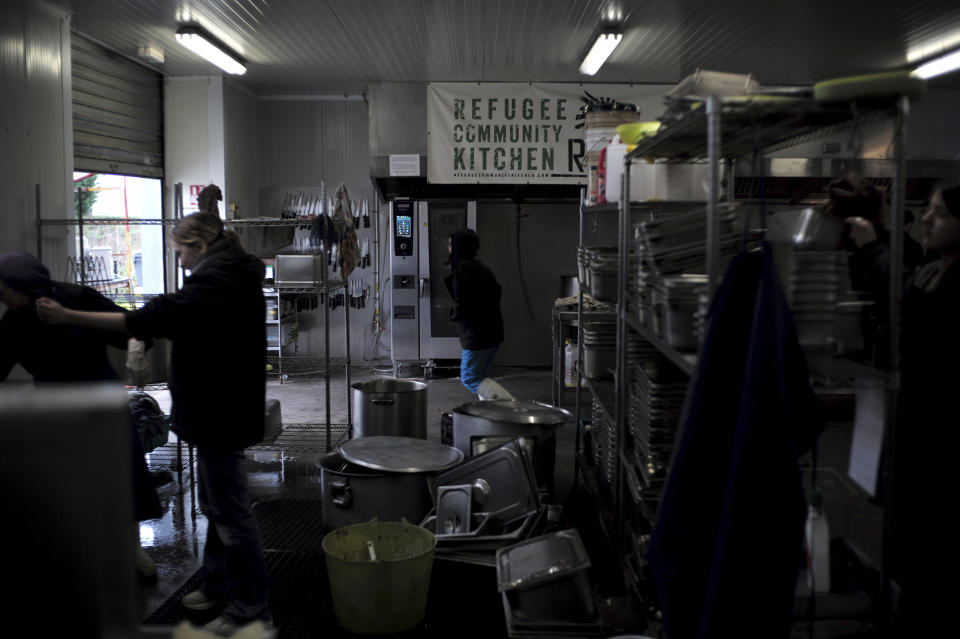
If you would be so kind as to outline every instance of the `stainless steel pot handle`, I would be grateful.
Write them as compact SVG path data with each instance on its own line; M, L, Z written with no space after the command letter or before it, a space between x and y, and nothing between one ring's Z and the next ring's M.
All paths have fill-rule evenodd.
M391 406L395 404L395 399L391 397L385 397L377 397L372 399L371 403L376 406Z
M336 478L331 483L331 499L332 503L340 507L345 508L350 506L352 502L352 492L348 479L342 478Z

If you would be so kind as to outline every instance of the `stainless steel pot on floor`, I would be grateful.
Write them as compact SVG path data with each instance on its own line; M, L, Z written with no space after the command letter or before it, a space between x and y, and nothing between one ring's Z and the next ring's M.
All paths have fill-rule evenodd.
M403 518L418 525L433 507L427 480L430 476L454 466L462 461L464 455L455 448L410 437L372 436L347 441L339 447L337 452L330 453L319 460L323 500L323 526L329 530L352 524L365 522L377 516L382 521L399 521Z
M374 379L352 384L351 396L353 416L353 438L373 436L401 436L427 439L427 384L415 380Z
M545 489L549 495L553 493L553 479L556 450L555 429L563 425L573 423L575 418L569 411L543 403L531 401L494 400L467 403L453 410L453 445L469 458L481 454L517 437L524 437L535 473L537 484Z

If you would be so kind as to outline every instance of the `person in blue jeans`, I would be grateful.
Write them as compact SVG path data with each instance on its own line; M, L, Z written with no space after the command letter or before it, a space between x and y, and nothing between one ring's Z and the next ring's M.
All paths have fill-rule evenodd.
M476 258L479 247L479 237L473 229L465 228L452 233L448 241L449 265L452 272L445 279L446 286L454 302L450 319L458 323L458 334L462 349L461 360L461 381L468 390L479 395L480 399L514 399L505 389L488 376L498 349L504 338L504 326L500 308L501 288L493 272Z

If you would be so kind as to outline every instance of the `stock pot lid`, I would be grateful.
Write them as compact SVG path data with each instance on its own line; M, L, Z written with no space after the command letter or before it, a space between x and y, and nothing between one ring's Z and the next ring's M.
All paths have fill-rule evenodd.
M348 440L338 447L339 454L349 462L371 469L391 472L404 473L434 472L448 469L463 461L463 453L456 448L417 438L396 436L371 436Z
M504 400L487 400L467 403L459 407L460 411L469 415L500 423L554 425L559 425L567 422L574 421L574 416L568 411L561 408L540 402L530 401Z

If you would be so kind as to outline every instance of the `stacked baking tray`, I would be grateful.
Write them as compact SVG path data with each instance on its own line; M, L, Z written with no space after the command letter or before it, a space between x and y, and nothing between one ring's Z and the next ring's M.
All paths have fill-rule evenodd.
M594 398L592 409L592 423L591 434L594 460L600 480L607 486L612 486L615 480L617 441L615 423L608 419L599 402Z
M469 460L428 480L435 507L419 525L434 532L437 540L436 554L438 558L483 565L493 565L496 550L539 533L545 524L547 510L540 501L533 469L527 449L528 443L522 436Z
M702 272L705 264L706 246L706 212L700 209L692 212L666 215L637 224L634 228L637 256L648 264L658 276L688 272ZM741 240L738 217L731 206L725 206L720 214L718 239L721 252L721 259L733 257Z
M776 245L774 249L775 260L787 300L792 312L800 344L805 347L822 348L833 348L836 342L836 330L838 301L848 293L850 287L846 256L843 251L813 251L797 250L788 246Z
M668 214L634 225L632 248L637 257L635 264L629 269L627 286L630 297L635 300L638 319L663 337L667 337L663 321L663 311L657 305L663 301L664 279L670 276L704 273L706 265L706 213L701 209L692 212ZM732 206L726 206L721 210L718 242L721 272L725 270L740 247L742 239L741 222ZM686 309L692 317L696 309Z
M683 407L687 385L687 378L668 363L657 353L646 350L643 354L628 359L628 428L633 440L632 457L626 473L628 485L635 501L640 502L649 513L655 513L662 491Z

